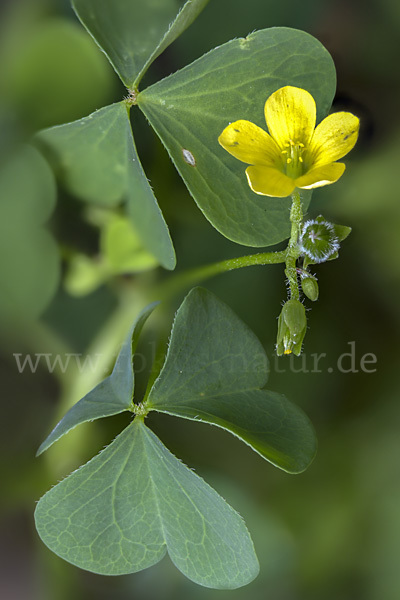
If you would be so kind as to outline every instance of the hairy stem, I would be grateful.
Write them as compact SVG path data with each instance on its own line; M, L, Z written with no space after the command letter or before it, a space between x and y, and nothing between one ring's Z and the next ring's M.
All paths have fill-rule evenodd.
M291 299L299 300L300 296L297 277L296 262L300 254L298 244L300 233L301 224L303 219L303 215L300 194L296 189L292 195L292 204L290 216L291 226L291 234L286 253L286 264L285 273L289 283Z
M287 250L282 251L263 253L239 257L225 260L185 271L174 276L165 283L161 284L156 291L159 299L163 300L178 294L181 290L222 273L236 269L257 265L261 265L285 263L287 259Z

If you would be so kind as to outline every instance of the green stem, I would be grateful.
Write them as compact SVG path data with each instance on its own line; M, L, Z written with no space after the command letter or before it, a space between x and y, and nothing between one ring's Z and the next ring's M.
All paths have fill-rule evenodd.
M161 284L156 291L157 298L163 300L177 294L183 289L224 272L250 266L285 263L287 259L287 250L282 251L263 253L239 257L218 262L192 269L183 272L170 279L165 283Z
M286 263L285 273L288 279L290 290L290 297L293 299L299 300L300 296L297 275L296 262L300 254L298 246L301 225L303 220L303 216L301 200L299 192L295 190L292 195L292 205L290 214L291 228L291 234L287 250L285 263Z

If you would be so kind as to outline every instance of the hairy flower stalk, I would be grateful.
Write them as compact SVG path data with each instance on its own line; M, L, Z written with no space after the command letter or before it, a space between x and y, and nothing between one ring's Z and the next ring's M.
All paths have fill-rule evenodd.
M318 221L308 221L303 227L303 211L299 190L316 188L336 182L345 171L345 164L337 161L345 156L354 146L357 140L360 120L349 112L340 112L329 115L316 128L316 105L313 97L307 90L286 85L273 93L266 101L264 111L268 132L248 120L239 120L229 124L218 138L220 145L237 159L250 165L245 171L250 188L257 194L274 197L292 196L292 205L290 215L291 233L285 256L285 272L290 290L289 299L284 305L279 320L276 351L278 355L294 353L300 354L307 327L305 309L300 300L297 261L300 256L305 256L317 262L322 262L337 253L338 243L333 225ZM316 280L303 271L303 293L313 301L318 299L318 286Z

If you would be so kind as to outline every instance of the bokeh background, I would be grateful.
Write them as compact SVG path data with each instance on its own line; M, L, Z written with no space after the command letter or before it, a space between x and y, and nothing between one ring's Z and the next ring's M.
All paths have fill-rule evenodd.
M81 571L53 555L38 539L32 522L35 503L47 489L110 442L129 420L124 415L81 426L37 460L34 452L62 412L104 376L123 333L128 308L134 315L172 275L156 268L130 275L99 276L99 214L91 213L58 182L57 203L48 223L42 254L33 255L30 234L19 235L21 224L36 219L36 205L9 207L9 197L0 194L0 262L1 392L0 597L6 600L144 600L217 599L330 600L398 600L400 596L400 400L398 379L400 324L400 110L400 4L395 0L245 0L212 0L201 16L153 65L143 85L171 73L219 44L257 29L280 25L303 29L318 38L332 54L339 74L334 110L349 110L361 116L361 139L347 160L347 172L338 184L315 192L309 214L353 227L352 235L342 245L340 259L315 268L320 283L320 300L311 307L304 354L298 359L273 359L277 315L286 292L280 266L255 267L222 275L203 284L228 303L259 337L271 357L270 388L284 393L306 411L316 427L320 451L307 473L292 477L272 467L238 440L217 428L161 415L147 420L168 448L215 487L244 516L254 540L261 566L260 576L246 588L228 592L208 590L187 582L166 557L158 566L131 576L107 578ZM38 129L71 121L123 97L125 92L107 61L81 27L66 0L11 0L0 3L0 157L3 161ZM171 230L177 253L179 270L249 252L218 235L195 206L156 137L137 110L132 116L140 156ZM149 323L140 349L139 388L143 389L146 371L159 331L167 335L173 313L187 290L181 290ZM79 370L73 360L64 373L58 365L51 374L42 359L34 373L28 367L20 374L14 354L102 355L95 369ZM41 197L34 196L22 166L9 176L27 185L25 197L41 206ZM360 363L366 354L377 363ZM315 369L315 354L324 355ZM30 177L42 177L35 168Z

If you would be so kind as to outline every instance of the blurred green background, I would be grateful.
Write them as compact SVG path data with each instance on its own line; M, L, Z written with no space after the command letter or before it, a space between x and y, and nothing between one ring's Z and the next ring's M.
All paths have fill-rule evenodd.
M147 420L169 449L214 486L244 517L253 536L261 567L260 576L248 587L230 592L203 589L184 579L167 558L151 569L131 576L107 578L80 571L54 556L39 540L32 525L35 501L51 486L110 442L129 420L124 415L79 427L38 460L34 453L61 413L105 375L128 322L156 293L170 275L156 268L130 275L114 275L98 255L103 248L99 230L108 219L67 194L60 180L57 191L50 171L39 154L20 147L40 128L71 121L123 97L125 92L105 58L79 24L66 0L14 0L0 4L0 166L6 168L6 181L17 183L15 201L10 205L0 185L0 211L1 443L0 597L6 600L125 600L236 599L311 600L399 600L400 594L400 397L398 384L400 317L400 202L397 179L400 161L400 4L395 0L284 0L280 2L253 0L212 0L200 17L154 64L141 87L178 69L219 44L261 28L282 25L305 30L319 39L333 55L339 77L334 110L350 110L361 117L361 136L356 148L346 160L347 172L336 185L315 191L309 212L354 228L342 247L339 260L316 267L321 297L308 314L309 324L303 357L273 359L277 315L286 293L281 266L255 267L222 275L204 284L230 305L260 338L271 358L270 388L284 393L306 411L316 427L320 452L307 472L295 477L276 470L230 434L209 426L160 415ZM171 230L177 253L179 270L248 252L222 237L209 225L194 204L157 139L138 111L131 111L139 154ZM159 334L168 335L171 319L186 290L182 291L150 320L136 366L140 389ZM35 372L19 369L15 354L22 360L27 355L47 354L73 357L65 370L58 365L51 374L42 357ZM80 369L73 355L92 357L95 368ZM362 367L361 360L367 354L377 362ZM315 367L316 354L323 355Z

